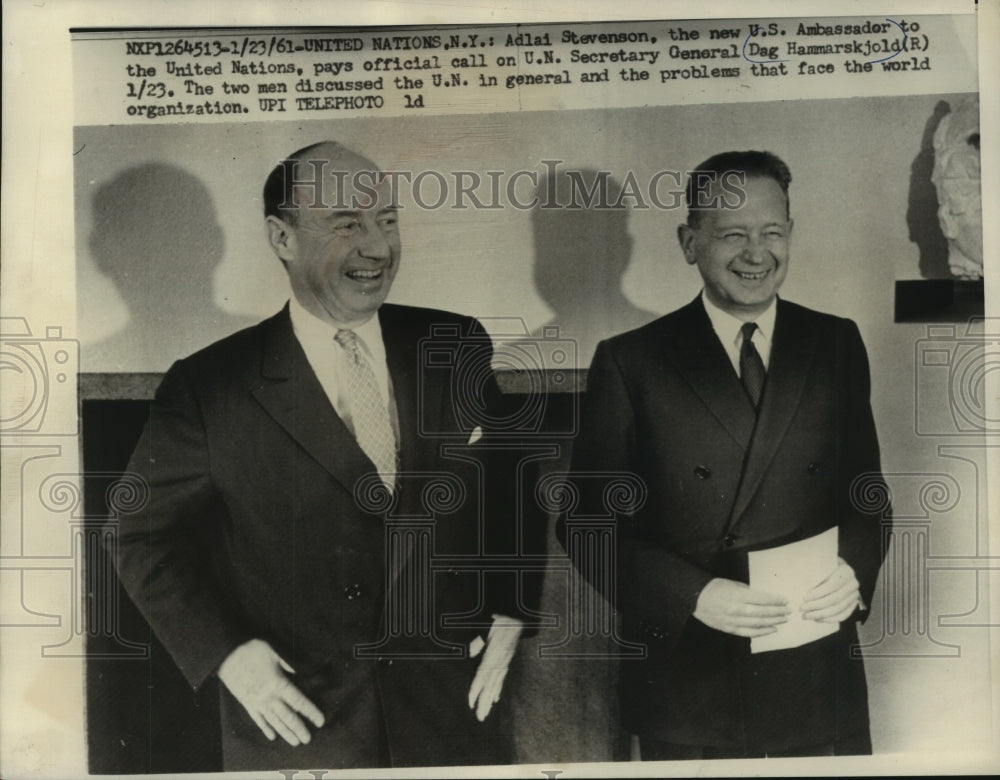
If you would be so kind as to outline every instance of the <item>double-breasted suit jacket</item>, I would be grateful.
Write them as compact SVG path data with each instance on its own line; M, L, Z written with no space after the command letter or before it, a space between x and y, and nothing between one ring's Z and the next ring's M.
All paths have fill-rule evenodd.
M199 687L236 646L254 637L266 640L295 670L294 681L326 716L310 743L293 748L279 740L269 743L237 701L221 686L225 769L436 764L494 759L476 751L482 730L464 701L477 661L467 658L467 645L494 611L514 615L513 596L499 587L482 588L482 571L434 570L432 603L420 602L405 625L386 616L387 590L399 602L395 583L421 581L406 574L407 566L425 566L428 555L478 555L483 534L496 541L512 517L502 498L483 499L484 461L468 443L476 428L475 398L458 400L460 360L480 361L481 412L500 395L489 368L490 342L477 321L444 312L386 304L378 311L398 420L400 476L392 499L371 474L376 470L331 405L293 333L288 309L172 365L157 392L148 423L128 468L148 480L150 495L146 509L118 520L118 569L123 583L190 683ZM433 519L431 547L387 557L387 517ZM452 369L427 370L421 362L429 345L452 360ZM448 658L420 661L427 649ZM447 624L444 616L466 615Z
M867 693L862 662L849 651L856 638L855 619L844 621L835 635L797 648L751 655L748 640L711 629L692 617L700 590L715 576L748 582L747 553L811 536L839 526L839 555L854 568L865 603L870 603L883 555L880 516L869 513L857 492L881 480L879 450L869 402L869 366L855 323L779 300L766 383L757 415L699 299L669 315L599 345L589 373L581 433L574 445L572 469L579 493L578 514L602 514L601 481L585 478L588 473L629 472L644 482L645 501L637 511L616 522L617 576L611 598L622 614L624 639L646 646L645 659L621 661L621 689L626 726L642 737L672 743L768 752L868 734ZM565 516L558 529L565 536Z

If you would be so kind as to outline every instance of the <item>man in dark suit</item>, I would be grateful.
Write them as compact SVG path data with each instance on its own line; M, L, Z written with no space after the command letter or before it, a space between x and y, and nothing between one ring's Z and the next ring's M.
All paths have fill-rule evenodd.
M430 569L431 556L474 557L504 546L514 509L490 473L488 421L502 400L489 367L492 344L477 321L446 312L384 304L401 261L396 198L373 163L336 143L325 142L298 151L272 171L263 192L269 244L286 269L292 292L289 304L275 316L174 364L163 379L129 469L149 480L148 509L119 519L118 571L130 594L194 688L214 674L221 680L223 749L226 770L502 763L509 761L507 733L490 718L521 630L509 579L472 566ZM466 366L485 367L478 398L456 398L458 377ZM430 353L450 359L451 372L431 369Z
M881 485L879 449L869 401L869 366L856 324L777 299L788 270L791 229L788 166L769 152L729 152L710 158L690 176L687 193L689 217L678 233L685 260L699 269L705 289L692 303L641 328L600 343L589 371L582 430L573 448L572 477L579 498L571 516L560 518L559 533L570 551L582 549L570 539L572 517L605 516L607 476L624 473L640 478L645 492L635 511L616 517L616 577L603 589L622 614L624 639L645 646L645 658L621 662L621 695L626 727L639 736L642 759L686 759L870 753L866 680L860 657L852 656L857 620L865 618L883 556L880 516L867 512L858 492ZM748 554L810 537L837 526L839 559L797 603L748 585ZM775 633L795 609L805 619L837 626L831 635L796 647L751 653L751 638ZM608 573L580 555L576 566L596 584Z

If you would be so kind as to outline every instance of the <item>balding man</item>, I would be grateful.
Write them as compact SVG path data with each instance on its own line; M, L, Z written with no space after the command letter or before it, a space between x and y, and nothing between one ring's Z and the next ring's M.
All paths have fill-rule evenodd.
M492 374L482 380L480 401L455 398L447 372L424 370L423 354L451 354L453 366L489 364L490 342L476 320L440 311L385 304L402 256L397 210L387 179L372 162L331 141L299 150L271 172L264 189L267 240L288 274L291 299L280 313L174 364L163 379L129 468L149 480L149 508L120 518L118 566L121 580L194 688L216 674L220 680L225 770L506 763L507 740L489 717L520 634L514 603L510 579L471 567L430 571L428 555L470 556L482 550L482 539L501 545L514 508L487 491L489 420L501 398ZM432 521L408 536L397 527L409 517Z

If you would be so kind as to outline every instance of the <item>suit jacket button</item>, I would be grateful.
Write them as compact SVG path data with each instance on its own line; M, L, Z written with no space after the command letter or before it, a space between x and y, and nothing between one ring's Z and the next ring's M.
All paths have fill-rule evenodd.
M703 480L709 478L711 474L711 469L705 466L698 465L694 470L694 475L699 479Z
M725 547L731 547L735 545L737 538L737 536L733 534L728 534L723 540Z
M362 594L359 583L348 586L344 586L343 591L345 596L348 600L352 600L356 598L360 598Z
M808 464L807 470L810 475L815 475L820 471L820 467L819 463L812 462Z

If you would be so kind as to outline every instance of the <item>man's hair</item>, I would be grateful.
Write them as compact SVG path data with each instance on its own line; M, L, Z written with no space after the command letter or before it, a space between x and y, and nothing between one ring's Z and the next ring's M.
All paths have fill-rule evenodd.
M263 189L264 217L274 216L285 221L289 226L295 226L298 221L298 208L294 198L295 171L299 163L305 162L311 153L321 147L336 142L320 141L293 152L290 156L278 163L268 176Z
M771 152L750 150L724 152L713 156L701 163L689 174L685 192L686 203L688 208L687 224L693 228L698 228L704 207L699 208L697 200L699 189L694 173L709 173L716 181L729 172L742 172L746 178L771 178L779 184L787 199L789 185L792 180L791 172L786 164L777 156Z

